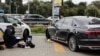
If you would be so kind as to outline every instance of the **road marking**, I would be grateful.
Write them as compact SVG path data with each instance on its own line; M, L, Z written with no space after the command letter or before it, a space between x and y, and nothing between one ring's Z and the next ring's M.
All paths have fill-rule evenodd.
M55 42L53 44L56 52L62 53L66 52L65 51L64 47L59 43Z

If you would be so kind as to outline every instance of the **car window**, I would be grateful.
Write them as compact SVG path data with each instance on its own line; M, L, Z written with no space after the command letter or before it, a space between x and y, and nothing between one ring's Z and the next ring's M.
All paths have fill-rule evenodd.
M43 17L37 16L28 16L28 18L41 18Z
M89 24L100 24L100 19L92 19L90 23L89 21Z
M65 18L64 23L63 21L63 25L72 25L72 19L68 18Z
M7 19L9 23L18 23L19 21L15 18L8 16Z
M12 17L16 18L21 19L21 16L17 15L16 15Z
M79 19L76 21L80 22L81 25L89 25L96 24L100 24L100 18L81 18L83 19Z
M65 19L63 19L65 18L61 19L54 24L63 24L63 23Z
M72 21L72 26L78 26L76 27L81 26L80 22L79 22L75 20Z
M0 22L4 22L4 19L1 15L0 18Z

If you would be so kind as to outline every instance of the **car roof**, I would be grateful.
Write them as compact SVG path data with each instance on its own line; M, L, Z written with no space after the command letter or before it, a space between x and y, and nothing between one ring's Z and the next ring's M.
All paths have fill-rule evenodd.
M34 15L35 16L36 15L43 16L39 14L24 14L26 15L33 16Z
M81 19L87 20L88 19L89 20L97 18L98 17L86 16L71 16L67 17L63 17L66 18L72 19L83 20Z

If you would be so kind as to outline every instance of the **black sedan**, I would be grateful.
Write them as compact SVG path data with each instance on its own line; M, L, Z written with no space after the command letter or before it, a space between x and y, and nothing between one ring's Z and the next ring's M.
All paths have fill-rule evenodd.
M38 14L25 14L23 18L23 21L28 24L30 23L33 24L50 24L51 22L52 21L47 19L43 16Z
M69 47L70 50L73 51L78 51L80 49L85 48L86 50L86 48L94 50L100 50L100 18L93 17L83 16L74 16L70 17L66 17L62 19L61 19L53 24L52 24L47 28L46 32L46 36L48 39L48 37L54 40L56 40L60 42L67 43Z

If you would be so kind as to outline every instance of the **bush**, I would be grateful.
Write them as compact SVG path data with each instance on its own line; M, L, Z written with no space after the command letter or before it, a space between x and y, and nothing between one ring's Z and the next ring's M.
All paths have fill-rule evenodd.
M38 26L31 27L31 30L32 34L37 33L45 33L46 27L42 25Z

